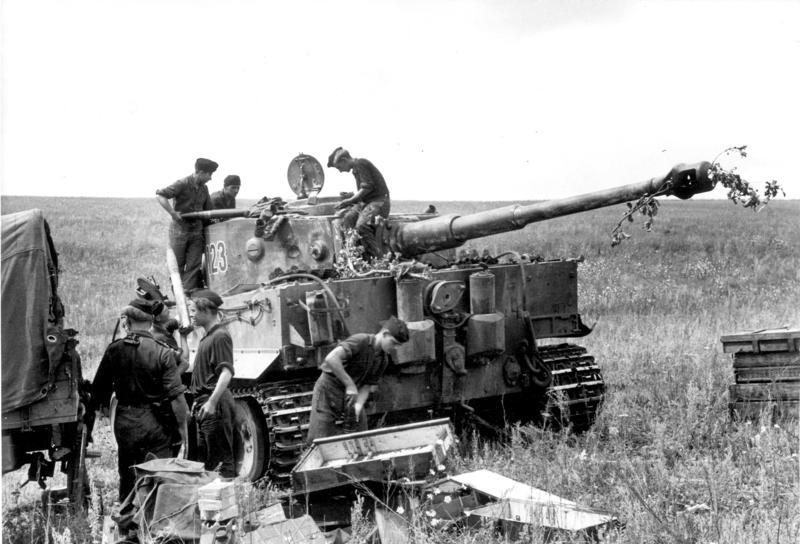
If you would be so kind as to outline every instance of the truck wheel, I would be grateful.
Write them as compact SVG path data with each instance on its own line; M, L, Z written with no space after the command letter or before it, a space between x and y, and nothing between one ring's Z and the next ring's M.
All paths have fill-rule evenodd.
M251 482L260 478L265 472L268 460L268 438L263 413L259 404L253 398L238 398L236 402L236 421L235 446L237 474Z

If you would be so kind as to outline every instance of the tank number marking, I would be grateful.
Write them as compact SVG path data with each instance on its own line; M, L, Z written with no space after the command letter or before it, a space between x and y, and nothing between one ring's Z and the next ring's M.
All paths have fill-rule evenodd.
M209 266L209 273L213 275L224 273L227 271L228 264L225 243L222 241L218 241L207 244L207 255Z

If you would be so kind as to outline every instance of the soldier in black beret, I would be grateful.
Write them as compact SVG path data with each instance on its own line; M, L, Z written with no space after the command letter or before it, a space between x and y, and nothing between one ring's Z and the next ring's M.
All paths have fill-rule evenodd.
M172 218L169 233L169 243L175 254L184 289L188 291L202 286L202 276L201 265L204 248L203 220L185 220L181 218L180 213L195 212L213 209L208 189L205 184L211 180L213 173L218 169L218 164L210 159L198 158L195 163L195 173L187 176L156 192L157 201Z
M182 451L186 452L188 441L188 408L184 395L185 388L180 380L176 355L172 350L155 340L149 330L155 311L162 311L164 305L159 301L152 301L136 298L121 310L123 326L127 331L126 336L113 342L107 347L96 373L92 386L92 402L94 410L110 406L112 394L116 395L117 405L113 428L118 447L119 497L122 502L134 487L135 477L133 466L147 460L149 456L164 458L173 456L172 444L174 435L180 436Z
M367 417L363 412L365 404L369 396L377 387L380 379L388 366L388 358L397 346L408 341L409 335L406 323L396 317L392 316L381 324L381 329L375 334L360 333L352 335L343 341L328 354L320 367L322 371L314 387L312 398L312 406L307 438L308 443L312 443L314 439L340 434L341 430L336 425L336 421L345 421L345 432L349 432L367 429Z
M239 175L229 175L225 177L222 190L217 191L211 194L211 200L213 209L232 209L236 208L236 196L238 195L241 185L241 181Z
M352 158L349 152L345 149L338 147L329 156L327 166L336 168L341 172L352 172L357 186L357 191L354 195L339 202L336 208L341 210L338 214L341 218L341 229L354 228L359 235L367 257L381 257L381 251L375 236L375 221L378 216L385 218L389 216L391 205L388 187L381 173L369 160L361 158Z
M235 407L234 400L228 386L234 374L232 338L219 317L219 307L223 305L223 300L216 292L206 289L193 292L190 313L194 325L205 329L205 336L199 341L192 374L191 391L194 396L193 412L198 424L200 449L206 469L219 471L223 478L232 478L236 476L234 454L234 425Z

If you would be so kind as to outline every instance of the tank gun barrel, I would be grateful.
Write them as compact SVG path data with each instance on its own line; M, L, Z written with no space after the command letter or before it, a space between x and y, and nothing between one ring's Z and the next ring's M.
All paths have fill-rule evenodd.
M405 256L410 256L437 250L458 247L468 240L519 229L531 223L635 200L646 195L674 195L682 199L688 199L698 193L712 190L716 182L708 176L711 163L705 162L680 164L672 168L668 174L641 182L585 194L526 205L512 205L461 216L453 214L440 216L434 219L398 225L390 232L390 243L392 250Z

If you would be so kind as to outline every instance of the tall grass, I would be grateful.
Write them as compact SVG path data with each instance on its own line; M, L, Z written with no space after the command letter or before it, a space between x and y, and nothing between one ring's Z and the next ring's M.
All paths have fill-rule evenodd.
M776 201L757 214L721 201L664 202L651 234L640 230L637 223L628 228L633 238L612 249L609 233L623 212L622 205L540 223L515 232L469 242L468 247L498 252L513 250L554 258L584 257L579 269L579 305L587 323L597 322L593 334L580 340L601 364L608 387L607 400L593 429L579 437L524 427L515 430L512 441L504 446L475 439L457 462L460 469L489 468L576 501L613 510L628 523L626 530L615 538L619 542L791 543L800 541L799 439L797 421L740 423L730 421L727 410L727 385L733 382L731 359L721 351L720 335L741 330L800 325L800 201ZM153 200L72 199L3 197L2 213L40 207L50 223L63 270L61 286L69 326L81 330L79 349L91 377L109 338L118 309L132 297L136 277L153 273L164 284L168 283L163 260L168 218ZM4 541L31 511L14 509L11 490L23 478L21 472L4 475ZM115 456L112 443L102 443L102 457L90 466L95 479L106 481L110 497L116 485ZM468 213L503 203L434 202L441 213ZM396 212L424 211L428 202L400 202L393 205ZM433 532L430 541L461 541L451 535Z

